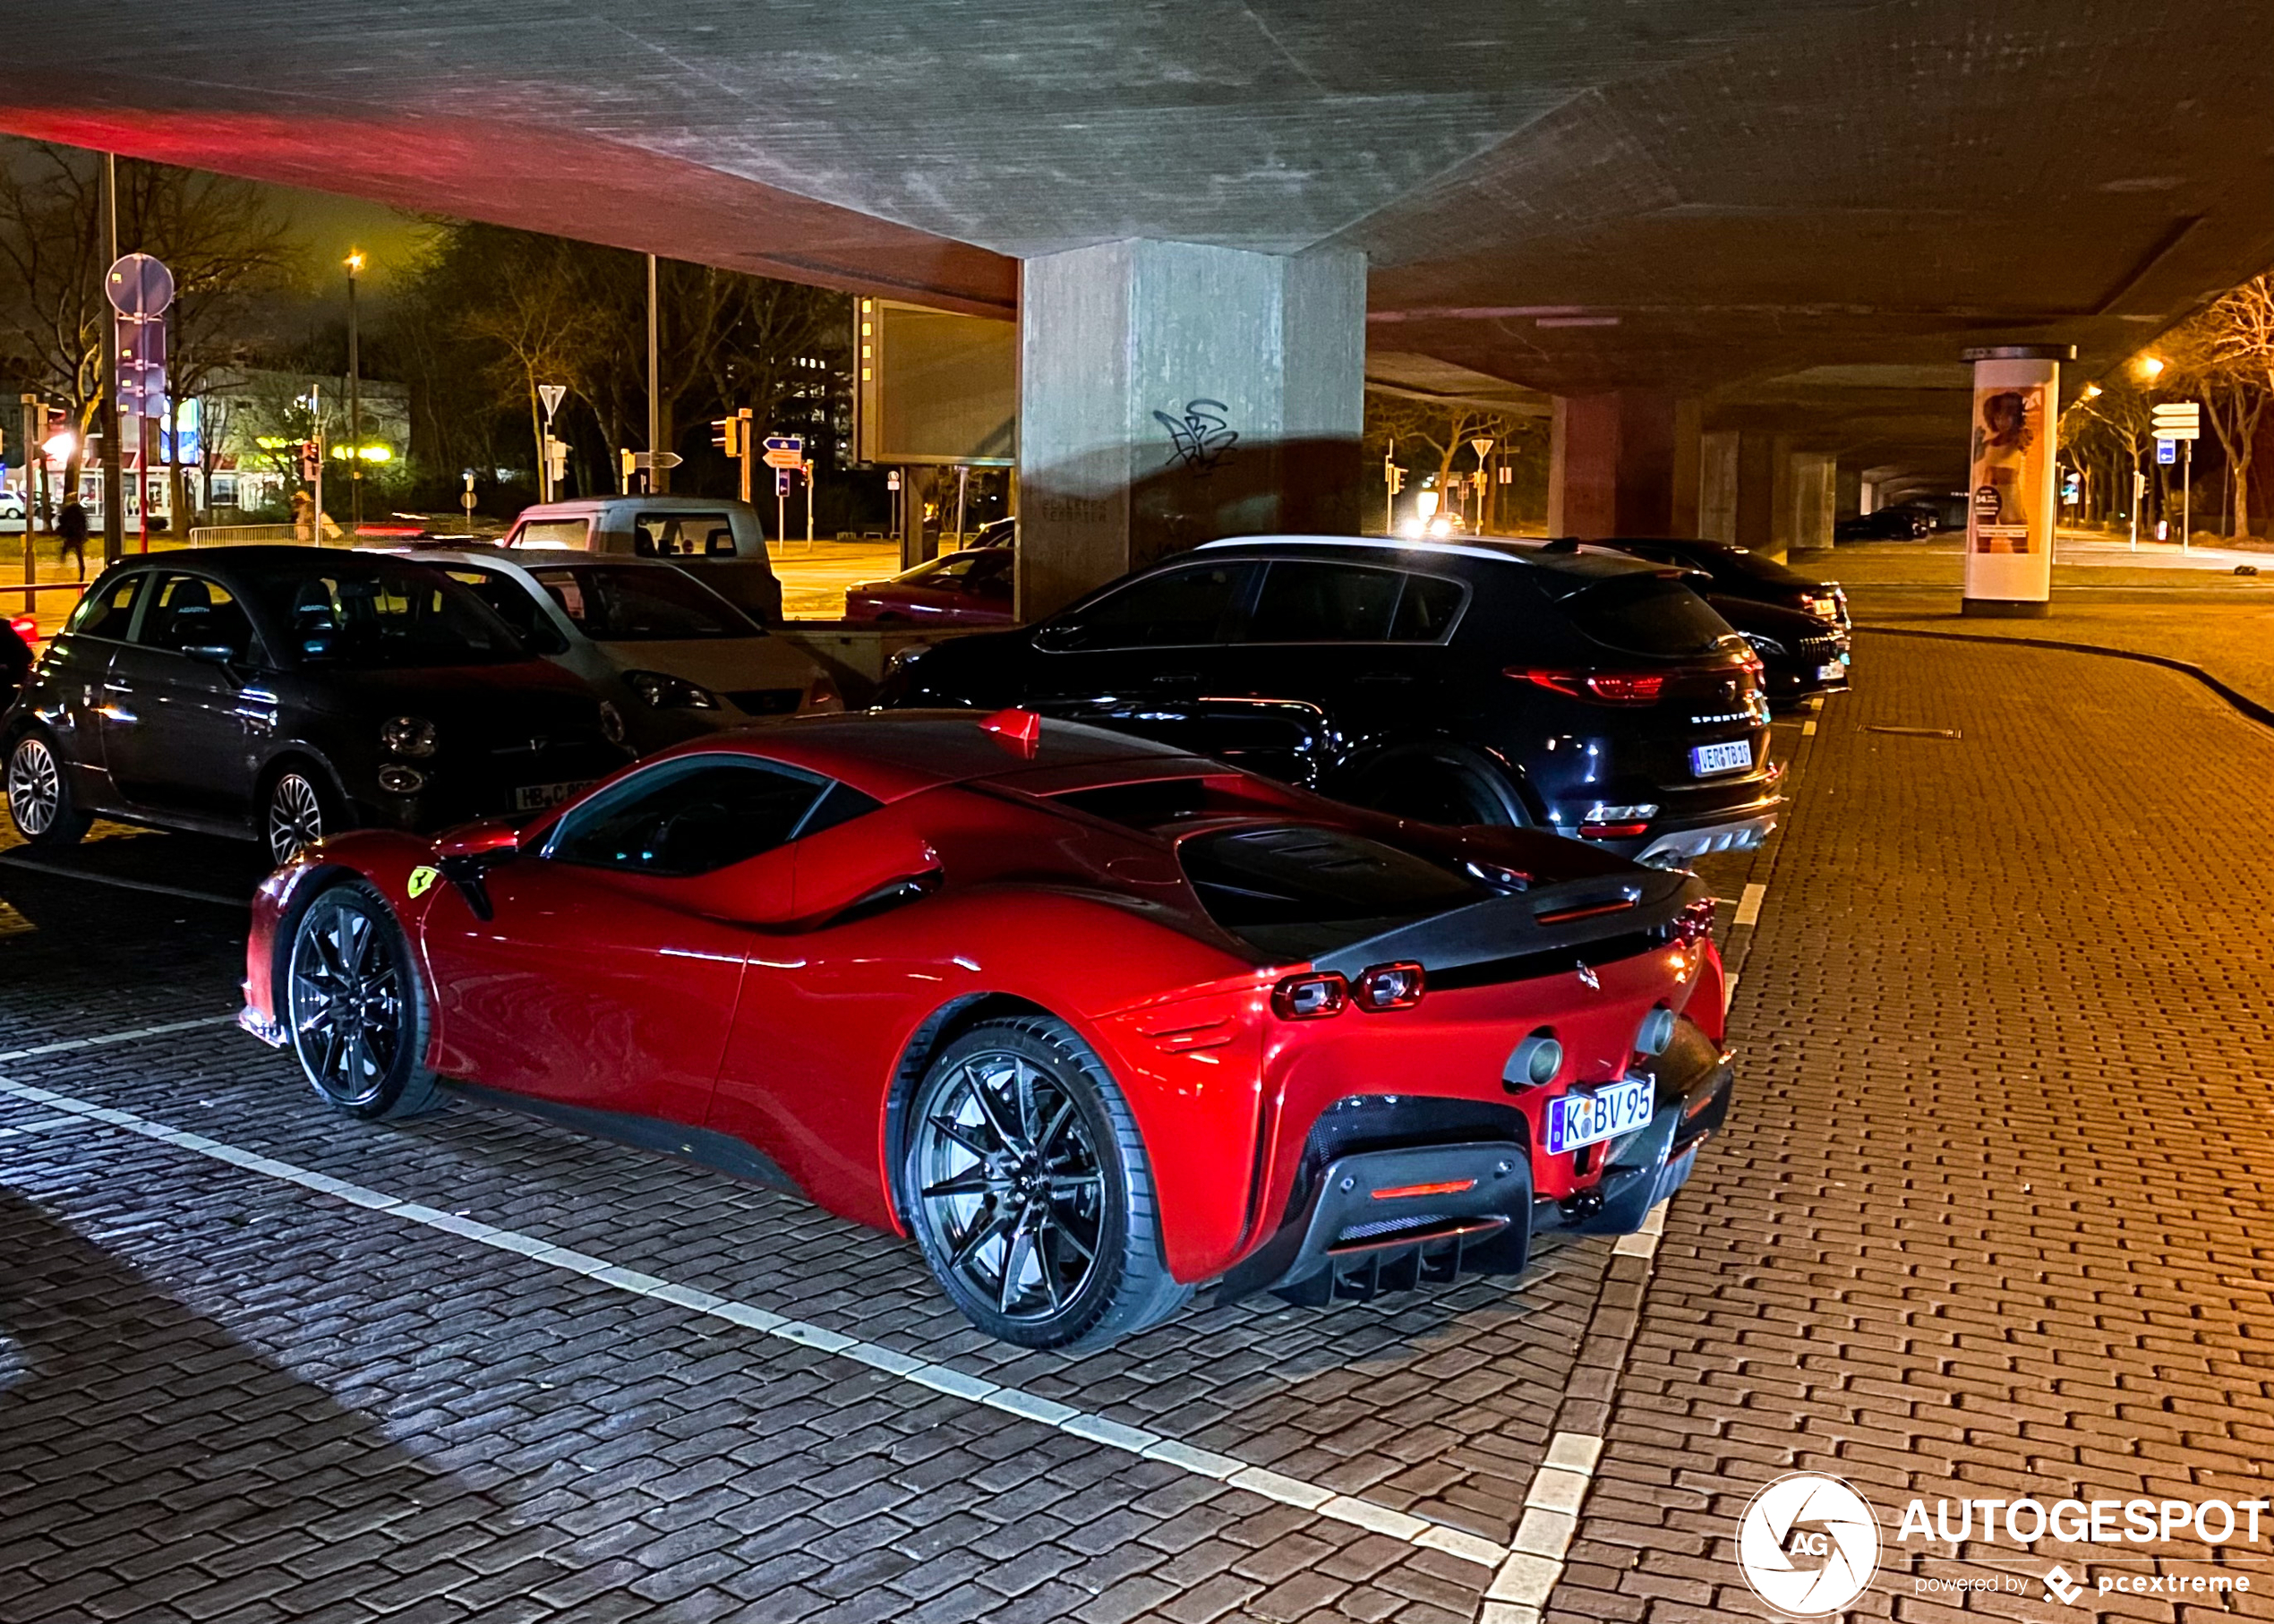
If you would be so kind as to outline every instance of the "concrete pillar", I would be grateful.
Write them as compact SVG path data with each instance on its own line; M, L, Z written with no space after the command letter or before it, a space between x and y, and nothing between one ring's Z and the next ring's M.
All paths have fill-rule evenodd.
M1832 547L1836 459L1824 453L1790 450L1779 460L1775 550L1780 557L1792 550L1826 549Z
M1777 526L1779 493L1786 483L1779 476L1783 459L1782 445L1775 436L1753 431L1723 430L1701 436L1698 536L1770 554L1779 550Z
M1696 535L1699 521L1700 455L1698 403L1663 390L1629 389L1601 394L1555 397L1552 423L1548 534L1585 538Z
M1360 517L1365 290L1364 255L1347 251L1288 257L1172 242L1125 240L1026 261L1022 279L1019 611L1030 620L1124 572L1217 537L1280 531L1355 534Z

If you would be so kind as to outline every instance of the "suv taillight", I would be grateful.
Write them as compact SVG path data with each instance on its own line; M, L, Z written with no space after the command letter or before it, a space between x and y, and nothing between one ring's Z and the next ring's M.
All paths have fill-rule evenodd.
M1656 704L1668 680L1663 672L1631 673L1593 671L1564 671L1509 666L1503 674L1516 680L1526 680L1534 684L1568 697L1593 703L1638 706Z

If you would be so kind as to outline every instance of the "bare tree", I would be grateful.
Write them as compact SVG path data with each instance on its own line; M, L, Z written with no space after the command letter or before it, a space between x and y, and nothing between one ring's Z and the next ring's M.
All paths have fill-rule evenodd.
M1425 446L1437 463L1433 476L1438 491L1450 492L1457 459L1474 455L1468 442L1478 437L1492 438L1497 454L1509 460L1521 457L1544 437L1546 421L1461 401L1370 389L1366 392L1364 447L1369 457L1391 457L1398 444ZM1487 485L1482 521L1488 531L1498 520L1497 485Z
M252 340L249 323L257 300L289 283L302 267L285 217L261 189L244 182L158 165L121 161L117 204L121 250L150 253L167 263L176 284L169 326L168 389L173 400L201 397L222 371L243 365ZM21 357L32 386L61 401L79 429L65 487L75 487L85 440L102 402L104 329L112 314L101 286L105 251L98 155L43 144L0 170L0 335ZM184 509L177 467L171 494L177 515Z
M2135 380L2133 364L2129 363L2102 382L2090 384L2058 423L2060 444L2082 459L2101 456L2111 465L2107 490L2112 500L2120 494L2129 512L2133 503L2133 475L2142 471L2143 456L2152 442L2152 398Z
M2158 346L2167 361L2171 383L2197 395L2225 455L2233 494L2232 534L2249 534L2249 476L2260 418L2274 391L2274 283L2265 272L2235 288L2169 334Z

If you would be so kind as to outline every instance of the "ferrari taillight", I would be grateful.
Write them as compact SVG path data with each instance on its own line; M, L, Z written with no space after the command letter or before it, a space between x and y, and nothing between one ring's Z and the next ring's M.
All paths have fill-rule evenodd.
M1424 970L1421 963L1403 962L1367 968L1351 987L1353 999L1363 1010L1380 1011L1412 1007L1421 1001L1424 988Z
M1343 976L1335 972L1314 972L1285 978L1273 989L1271 1000L1274 1013L1285 1020L1308 1020L1328 1018L1340 1013L1349 999L1349 986Z
M1628 705L1646 705L1655 704L1663 694L1666 680L1663 672L1630 673L1567 671L1509 667L1504 674L1571 697L1593 703Z

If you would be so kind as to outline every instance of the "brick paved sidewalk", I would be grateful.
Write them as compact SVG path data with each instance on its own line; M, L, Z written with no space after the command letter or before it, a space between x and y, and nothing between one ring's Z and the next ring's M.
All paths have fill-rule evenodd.
M2177 675L2093 656L1884 638L1865 643L1858 692L1826 712L1802 779L1735 1006L1732 1039L1746 1060L1730 1133L1671 1209L1605 1454L1549 1617L1553 1621L1768 1617L1733 1566L1736 1517L1763 1482L1801 1467L1844 1474L1886 1511L1916 1496L2267 1498L2274 1316L2264 1239L2274 1218L2274 1123L2262 1055L2272 997L2266 983L2274 739ZM1943 1617L1958 1603L1913 1595L1913 1577L2011 1570L2030 1580L2026 1595L1975 1595L1970 1612L2072 1618L2033 1582L2058 1558L2073 1575L2149 1554L2133 1548L1919 1546L1894 1546L1858 1616ZM2229 1558L2257 1590L2179 1605L2153 1597L2090 1597L2082 1611L2152 1619L2274 1615L2274 1569L2264 1545ZM1958 729L1958 740L1866 731L1876 725Z

